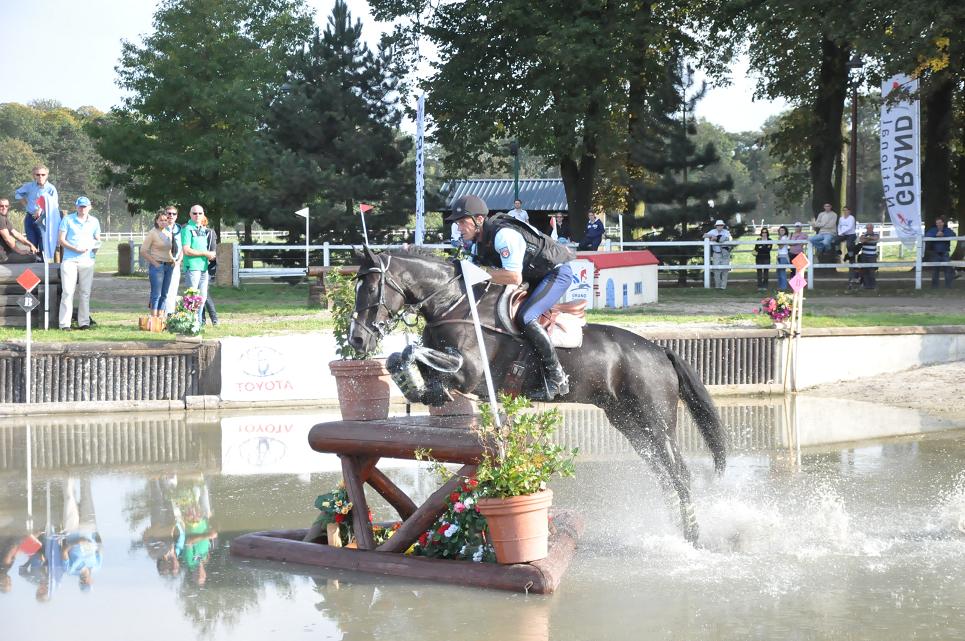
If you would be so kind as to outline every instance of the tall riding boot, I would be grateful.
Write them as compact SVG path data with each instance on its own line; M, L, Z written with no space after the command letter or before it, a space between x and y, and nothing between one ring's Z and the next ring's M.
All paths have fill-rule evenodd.
M551 400L558 395L566 395L569 391L568 378L560 363L553 345L549 336L537 320L523 327L522 333L531 343L540 359L543 366L546 383L546 398L537 400Z

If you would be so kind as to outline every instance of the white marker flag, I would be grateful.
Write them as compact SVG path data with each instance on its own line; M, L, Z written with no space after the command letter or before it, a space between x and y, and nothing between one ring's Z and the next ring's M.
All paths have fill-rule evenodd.
M900 73L882 83L882 94L883 102L881 110L880 135L881 169L885 202L897 235L907 245L913 244L921 233L920 142L919 101L914 95L918 92L918 81ZM896 89L911 95L894 101L888 101L888 96Z

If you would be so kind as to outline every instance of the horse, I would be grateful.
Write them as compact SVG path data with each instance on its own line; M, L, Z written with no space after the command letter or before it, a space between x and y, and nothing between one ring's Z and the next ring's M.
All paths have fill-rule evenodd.
M683 399L712 454L717 473L723 473L726 463L725 435L716 407L697 373L674 352L627 330L609 325L589 324L584 327L582 346L570 349L558 348L559 358L570 379L570 392L550 402L588 403L603 409L610 423L626 437L636 453L652 467L668 500L678 500L683 537L696 546L699 533L690 490L690 475L675 438L678 399ZM427 323L422 336L423 346L462 355L461 367L444 375L446 387L464 393L487 394L475 332L465 310L465 289L459 263L411 246L376 253L367 247L356 255L359 267L354 314L348 333L348 343L360 352L370 352L408 313L420 313ZM537 362L528 341L497 326L505 286L487 283L474 286L494 386L503 389L514 361L521 358ZM425 378L440 374L420 364L420 371Z

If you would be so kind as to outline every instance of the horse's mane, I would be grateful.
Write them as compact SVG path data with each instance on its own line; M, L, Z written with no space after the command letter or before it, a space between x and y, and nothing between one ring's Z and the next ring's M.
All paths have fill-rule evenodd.
M412 245L389 248L380 253L402 258L409 257L414 257L421 258L434 263L452 266L453 260L449 257L444 257L437 254L435 250L424 247Z

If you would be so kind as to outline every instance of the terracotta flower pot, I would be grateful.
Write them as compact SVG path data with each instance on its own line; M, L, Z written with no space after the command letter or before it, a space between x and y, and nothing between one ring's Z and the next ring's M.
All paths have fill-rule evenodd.
M382 360L336 360L329 363L330 370L336 381L338 397L343 420L371 420L387 418L388 414L391 384L391 380Z
M552 502L553 494L551 490L544 490L533 494L509 498L494 498L480 499L477 503L479 511L486 519L489 527L490 541L494 548L497 561L503 564L522 563L544 559L548 553L548 510Z

